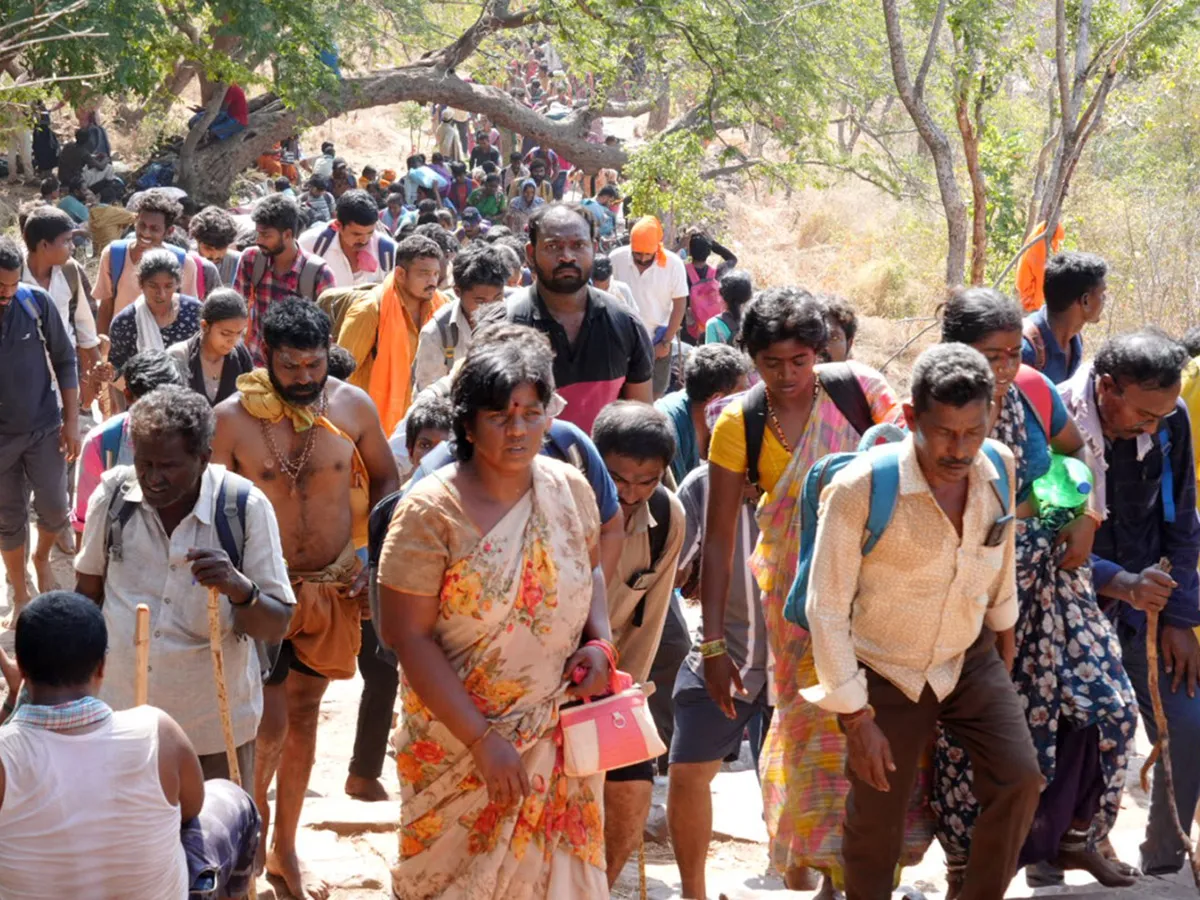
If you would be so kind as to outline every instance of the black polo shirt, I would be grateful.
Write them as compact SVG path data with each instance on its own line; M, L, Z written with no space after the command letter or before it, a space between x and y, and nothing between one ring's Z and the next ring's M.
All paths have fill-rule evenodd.
M625 383L640 383L652 380L654 359L649 336L641 322L623 309L614 296L589 286L587 310L574 347L569 344L565 330L553 317L538 294L535 285L513 294L507 301L507 321L536 328L548 336L555 354L553 370L557 391L569 403L561 417L590 434L595 418L604 407L618 398Z

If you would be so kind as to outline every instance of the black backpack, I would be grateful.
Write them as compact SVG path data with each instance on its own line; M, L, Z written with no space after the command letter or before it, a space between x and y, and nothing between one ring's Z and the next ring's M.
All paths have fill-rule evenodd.
M845 363L833 363L820 366L818 377L821 385L839 410L860 435L865 434L874 424L869 401L852 367ZM746 474L747 481L757 486L759 480L759 462L766 426L767 412L765 383L760 382L748 391L742 402L744 431L747 457Z

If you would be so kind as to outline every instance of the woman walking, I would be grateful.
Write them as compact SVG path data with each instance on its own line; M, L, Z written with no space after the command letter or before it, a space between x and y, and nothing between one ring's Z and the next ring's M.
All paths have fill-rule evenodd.
M554 391L549 342L531 330L526 338L481 346L469 353L452 386L457 463L422 480L395 508L380 565L382 639L395 649L401 665L403 709L393 740L402 792L400 859L393 872L394 897L415 900L442 897L515 900L562 897L599 900L608 897L601 808L602 775L580 778L566 776L555 740L559 706L569 696L602 694L615 660L598 557L599 516L589 484L575 468L538 455L550 421L545 409Z
M1032 502L1032 483L1050 470L1051 452L1086 459L1082 437L1050 381L1021 365L1022 319L1020 306L992 289L972 288L957 292L944 307L942 341L967 343L987 357L997 381L991 437L1008 445L1016 458L1016 559L1020 614L1015 633L1016 655L1012 675L1027 710L1029 727L1047 783L1019 865L1049 862L1061 868L1084 869L1106 887L1134 884L1130 868L1096 851L1116 819L1138 715L1133 690L1122 664L1119 642L1109 621L1097 605L1089 557L1100 515L1089 509L1077 514L1054 510L1039 515ZM940 732L935 749L932 806L937 817L936 834L946 853L951 898L961 889L978 804L971 790L972 774L969 758L947 733Z
M185 384L198 393L204 395L213 407L237 391L236 378L253 370L254 366L249 352L242 342L248 325L248 312L245 300L234 289L222 288L212 292L204 302L200 314L200 331L187 340L173 344L167 351L178 367Z
M825 874L822 897L841 887L841 822L848 783L844 776L846 745L834 715L802 700L798 691L817 683L808 633L783 617L784 602L794 580L798 556L800 490L811 466L826 454L855 449L862 433L875 423L900 421L901 407L881 374L857 363L816 365L828 337L825 308L803 289L781 288L764 291L746 306L741 319L741 341L762 378L762 384L729 402L714 427L709 450L710 490L702 560L701 599L705 613L702 651L706 686L714 701L733 718L733 687L741 688L737 673L724 650L723 607L728 590L740 504L747 489L763 493L756 512L761 535L749 563L760 585L773 664L775 715L762 752L760 769L772 860L792 890L812 889L810 867ZM918 862L930 839L911 828L914 837L904 859Z

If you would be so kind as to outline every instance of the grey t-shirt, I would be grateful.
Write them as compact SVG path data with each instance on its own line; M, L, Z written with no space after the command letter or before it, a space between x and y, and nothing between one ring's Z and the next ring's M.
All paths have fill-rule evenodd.
M748 562L759 536L753 510L743 502L739 514L729 592L726 602L724 628L728 654L737 666L749 700L758 697L766 683L768 659L767 635L759 588ZM686 530L679 562L681 568L693 560L700 561L709 489L708 463L703 463L685 477L677 493L686 513ZM702 660L697 650L692 651L684 664L699 679L699 686L703 686ZM697 635L697 645L703 636Z

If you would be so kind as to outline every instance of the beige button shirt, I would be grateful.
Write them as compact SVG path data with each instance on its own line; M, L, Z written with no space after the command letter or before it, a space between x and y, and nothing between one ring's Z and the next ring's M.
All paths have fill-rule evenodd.
M168 538L156 511L142 503L142 490L135 480L125 499L138 506L122 530L122 560L108 559L106 547L110 499L133 467L119 466L107 472L91 498L76 569L83 574L105 576L104 615L108 631L109 649L100 697L117 711L134 706L136 605L143 602L150 607L150 652L149 703L167 712L180 724L200 755L219 753L225 748L211 660L207 611L208 590L194 581L185 555L193 548L220 548L214 522L218 492L226 467L210 464L204 473L197 505ZM242 571L267 596L290 605L295 601L282 552L275 511L261 490L252 487L247 501ZM238 746L254 739L262 712L262 685L254 642L234 632L229 600L221 598L224 663L235 741Z
M911 436L900 448L899 493L892 521L870 554L864 558L861 551L870 498L871 470L866 458L854 461L838 474L823 494L806 606L819 685L802 692L805 699L834 712L852 713L867 704L866 678L860 663L885 677L916 703L927 683L941 700L957 685L965 652L978 637L984 625L996 632L1014 627L1018 616L1014 555L1015 529L1011 523L1000 546L985 547L989 529L1004 512L992 484L999 476L988 457L980 451L970 472L962 538L938 505L917 460ZM1015 484L1011 451L999 448L1009 470L1009 485Z
M662 556L653 570L647 572L651 562L650 555L649 529L654 523L648 504L644 504L625 522L625 538L616 573L607 591L608 607L614 642L620 654L619 668L632 676L635 682L644 682L648 677L660 641L674 586L678 559L686 530L685 511L673 493L668 492L671 513L668 533ZM635 625L633 621L636 609L644 597L645 605L641 626Z

